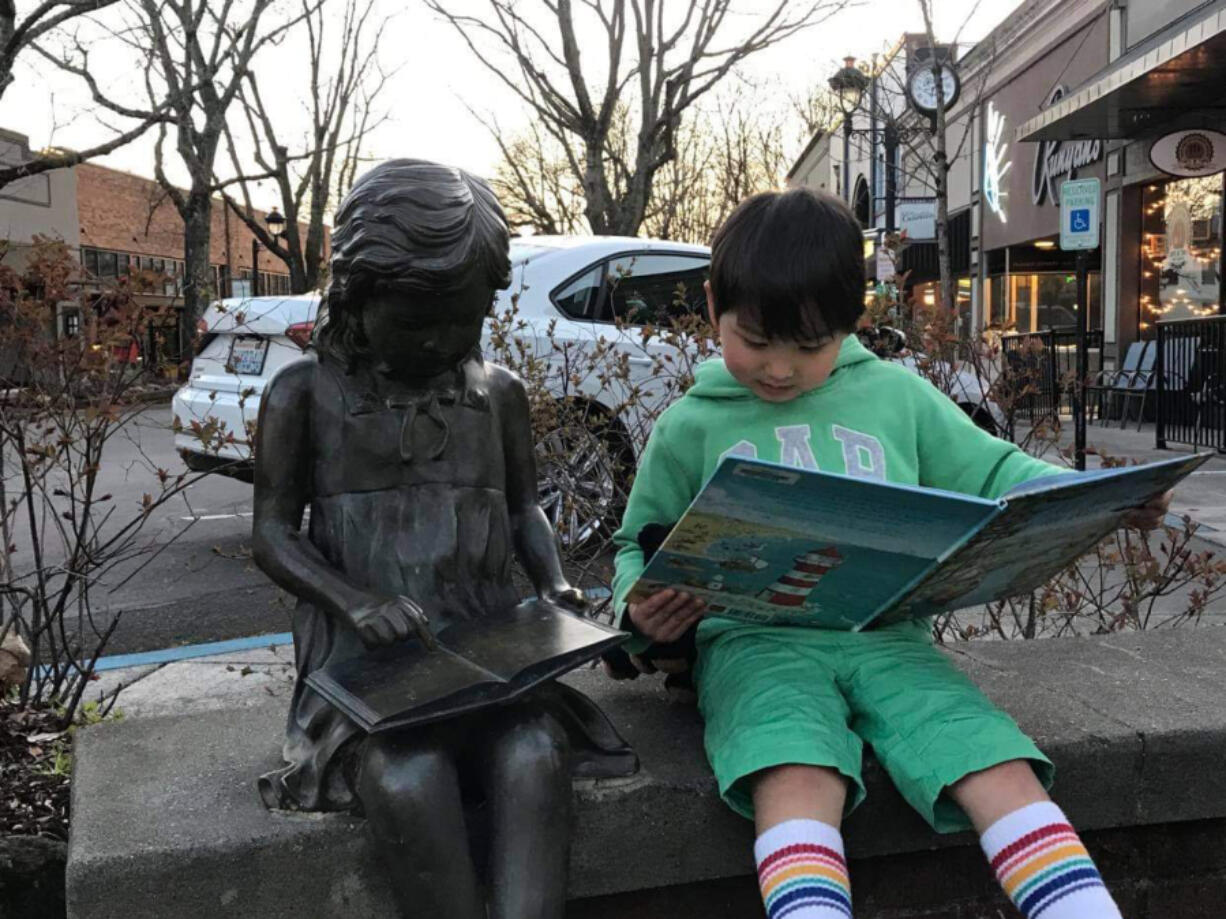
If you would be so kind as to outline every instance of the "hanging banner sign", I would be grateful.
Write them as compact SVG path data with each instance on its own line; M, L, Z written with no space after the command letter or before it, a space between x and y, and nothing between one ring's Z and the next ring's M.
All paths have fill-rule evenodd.
M920 199L901 199L896 204L896 220L899 231L904 233L909 241L930 241L936 239L936 198L922 198Z
M884 245L878 244L875 256L875 277L878 283L884 283L893 280L896 274L896 268L893 255Z
M1150 147L1150 159L1155 168L1167 174L1182 177L1202 177L1212 175L1226 169L1226 134L1211 130L1193 129L1174 132L1157 139Z

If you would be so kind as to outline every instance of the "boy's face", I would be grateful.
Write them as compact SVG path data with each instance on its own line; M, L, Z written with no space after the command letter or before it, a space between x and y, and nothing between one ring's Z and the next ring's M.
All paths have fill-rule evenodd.
M739 324L735 310L728 310L716 321L713 301L708 283L707 290L709 317L718 330L725 365L735 379L765 401L777 403L787 402L822 385L832 372L841 346L846 334L840 332L820 341L768 340L760 330Z

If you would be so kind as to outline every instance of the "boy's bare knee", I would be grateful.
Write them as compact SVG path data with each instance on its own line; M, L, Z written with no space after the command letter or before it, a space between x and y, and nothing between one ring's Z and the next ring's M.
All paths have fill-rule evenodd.
M967 814L980 832L1002 817L1030 804L1050 799L1027 760L1013 760L967 775L949 788L950 795Z
M786 764L762 770L753 777L753 794L756 827L759 833L785 820L801 818L815 819L837 827L840 823L847 792L847 781L837 770L821 766L798 764Z

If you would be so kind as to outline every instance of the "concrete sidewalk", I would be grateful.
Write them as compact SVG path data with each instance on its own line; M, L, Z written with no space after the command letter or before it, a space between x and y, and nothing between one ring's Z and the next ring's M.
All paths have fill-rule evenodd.
M1101 468L1104 456L1132 462L1152 462L1182 455L1210 452L1213 458L1177 488L1172 503L1172 512L1180 516L1186 514L1203 527L1198 535L1215 544L1226 546L1226 455L1201 448L1198 452L1189 446L1171 443L1166 450L1155 447L1154 425L1146 423L1138 432L1135 423L1122 430L1115 421L1109 427L1097 423L1087 426L1087 469ZM1074 433L1070 419L1064 419L1059 446L1072 452ZM1020 427L1017 433L1019 441L1027 431Z

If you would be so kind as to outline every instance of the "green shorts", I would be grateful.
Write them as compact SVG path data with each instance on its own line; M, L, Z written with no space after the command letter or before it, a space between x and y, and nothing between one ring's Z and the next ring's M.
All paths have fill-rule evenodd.
M862 746L867 742L905 799L938 833L968 829L970 821L944 790L970 773L1016 759L1030 760L1044 787L1050 787L1054 768L1031 740L934 646L927 621L912 622L861 633L797 628L763 627L716 619L705 621L699 631L696 676L700 707L705 720L705 747L723 798L738 813L753 818L751 775L763 769L784 764L809 764L835 769L849 780L848 813L866 796L861 776Z

